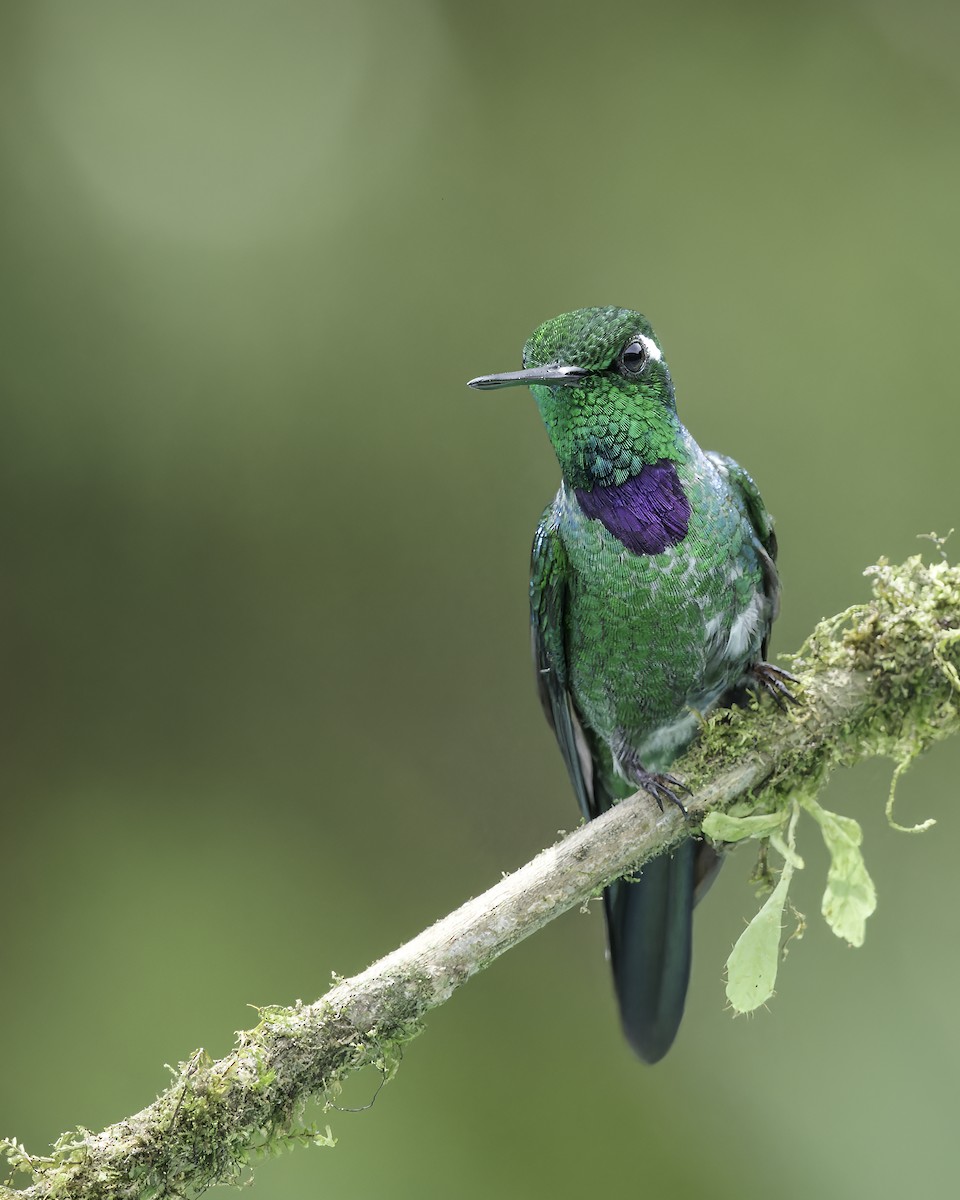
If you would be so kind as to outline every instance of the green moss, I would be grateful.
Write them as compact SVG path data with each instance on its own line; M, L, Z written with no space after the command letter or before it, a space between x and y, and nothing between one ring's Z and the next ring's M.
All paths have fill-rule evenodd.
M173 1085L146 1110L97 1136L81 1129L61 1137L50 1156L32 1156L15 1141L2 1145L13 1170L31 1176L41 1195L102 1198L194 1196L214 1184L239 1183L254 1159L301 1145L336 1145L332 1132L303 1125L304 1104L313 1096L329 1102L343 1077L370 1064L378 1068L386 1082L396 1073L402 1045L419 1032L421 1015L429 1005L427 976L411 972L384 985L368 1010L377 1014L376 1024L324 1005L262 1008L256 1028L240 1033L234 1052L215 1062L202 1049L178 1067Z
M792 662L801 675L805 703L792 714L786 733L782 716L770 706L718 713L709 720L691 760L695 790L715 773L716 760L765 760L763 789L742 794L724 810L707 813L702 831L713 840L731 842L754 838L778 850L786 862L772 894L742 936L728 962L728 996L736 1011L749 1011L773 995L783 910L792 871L803 865L793 848L792 833L801 807L816 820L831 857L822 906L823 916L835 933L857 947L864 941L866 920L876 907L876 894L860 849L861 832L856 820L824 810L815 799L833 768L873 756L890 757L895 765L885 811L892 826L901 832L922 832L935 824L931 819L907 828L896 823L892 814L896 783L910 764L933 742L958 730L960 695L960 571L943 561L928 565L917 555L898 567L883 560L865 573L873 580L873 599L819 624ZM780 835L789 812L793 812L789 844ZM764 878L773 883L763 848Z

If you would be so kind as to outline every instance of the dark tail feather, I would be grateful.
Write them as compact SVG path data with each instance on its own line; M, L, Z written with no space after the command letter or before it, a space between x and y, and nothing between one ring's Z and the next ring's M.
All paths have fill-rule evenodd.
M691 964L692 916L696 890L698 849L707 849L688 839L670 855L662 855L645 864L636 882L617 881L604 894L612 968L623 1028L628 1041L641 1059L652 1064L663 1058L673 1042L683 1014Z

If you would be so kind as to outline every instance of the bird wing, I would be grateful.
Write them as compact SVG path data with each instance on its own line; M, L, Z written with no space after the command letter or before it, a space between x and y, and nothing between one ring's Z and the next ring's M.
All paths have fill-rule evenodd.
M779 610L780 583L776 565L777 545L773 518L766 508L753 477L733 459L715 452L708 452L707 456L715 465L738 496L745 509L753 530L754 544L762 563L764 591L770 606L768 622L761 653L766 658L770 628Z
M609 806L610 800L596 796L593 756L569 689L566 653L566 612L569 572L567 557L557 530L552 508L547 508L537 529L532 548L530 594L532 645L539 697L547 718L556 736L582 812L586 819L592 819Z

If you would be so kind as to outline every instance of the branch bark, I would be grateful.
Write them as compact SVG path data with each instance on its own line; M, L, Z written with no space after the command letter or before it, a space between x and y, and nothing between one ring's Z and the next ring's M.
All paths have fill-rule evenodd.
M20 1188L0 1186L3 1200L50 1197L90 1200L193 1194L216 1183L235 1182L252 1156L292 1142L323 1142L326 1136L302 1128L300 1116L308 1098L332 1098L345 1075L373 1063L389 1076L396 1068L400 1047L419 1032L425 1015L501 954L571 907L582 904L608 883L690 834L698 816L738 801L737 812L774 812L798 789L811 794L835 767L876 755L890 756L901 769L932 742L960 730L960 570L943 562L925 565L918 556L895 568L884 561L867 571L873 578L873 599L821 623L792 661L801 678L803 705L785 714L769 703L713 714L697 743L674 769L693 790L687 823L677 810L659 813L646 795L632 798L577 830L362 973L339 983L314 1004L263 1009L258 1026L239 1035L234 1051L215 1062L199 1051L181 1066L178 1080L150 1106L96 1134L80 1129L61 1136L49 1156L34 1156L9 1139L5 1150L15 1170L33 1177Z

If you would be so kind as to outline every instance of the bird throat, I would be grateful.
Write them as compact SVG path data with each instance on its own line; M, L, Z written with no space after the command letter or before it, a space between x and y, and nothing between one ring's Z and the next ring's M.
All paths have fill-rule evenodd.
M690 515L690 504L679 479L675 463L666 458L644 466L639 473L620 484L596 486L590 489L576 488L575 492L579 505L587 517L598 520L628 549L638 554L659 554L683 540L687 533Z

